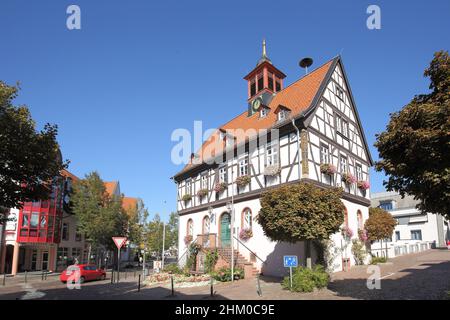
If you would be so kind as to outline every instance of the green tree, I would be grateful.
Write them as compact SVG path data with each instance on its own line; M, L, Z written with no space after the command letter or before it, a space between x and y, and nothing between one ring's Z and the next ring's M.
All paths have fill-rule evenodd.
M385 131L378 135L375 145L378 149L381 160L376 163L375 167L377 171L383 171L389 178L383 183L389 191L395 190L402 195L410 194L420 201L418 208L424 212L440 213L450 219L450 66L450 59L447 51L440 51L435 53L434 58L423 74L431 79L430 85L431 93L417 96L399 112L393 113Z
M381 249L383 244L383 239L387 239L391 237L397 224L396 218L395 220L390 213L380 208L369 208L369 217L365 223L365 229L367 230L368 240L373 241L381 241ZM387 249L386 251L386 258L387 256Z
M13 100L18 96L19 86L9 86L0 80L0 207L7 208L20 208L23 202L48 199L51 189L49 185L62 169L67 168L68 162L63 162L56 138L58 129L56 125L46 124L42 130L36 132L36 125L31 116L29 109L25 106L13 106ZM0 225L6 221L5 209L0 209Z
M127 211L128 222L127 231L128 235L128 240L132 243L138 246L144 243L145 235L146 231L145 230L147 222L148 215L148 211L145 207L144 203L142 199L138 199L136 207L130 208Z
M178 214L175 212L171 212L170 216L169 217L169 222L167 223L166 230L166 239L167 239L166 243L166 247L168 248L173 247L173 246L178 247L178 223L179 219L178 218Z
M121 197L111 197L107 192L102 180L97 172L92 172L83 179L74 184L73 193L71 197L71 207L78 220L78 225L79 231L83 233L93 248L104 248L108 250L114 250L115 246L112 240L113 236L127 236L127 216L122 208L122 204Z
M345 207L340 199L342 195L342 189L336 188L321 189L308 183L298 183L279 187L275 189L264 192L261 197L261 209L257 217L258 222L261 224L265 235L274 241L284 241L292 243L299 241L306 241L306 254L308 267L311 267L310 240L328 239L331 235L337 232L344 221L344 213Z

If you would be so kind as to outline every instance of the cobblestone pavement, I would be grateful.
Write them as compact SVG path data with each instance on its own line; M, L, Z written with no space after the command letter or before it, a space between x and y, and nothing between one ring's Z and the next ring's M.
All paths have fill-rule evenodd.
M168 299L172 300L195 299L199 300L220 299L254 299L259 300L296 299L300 300L343 299L444 299L448 297L446 292L450 290L450 250L429 250L424 252L407 255L391 259L388 263L380 265L381 279L381 289L369 290L366 285L368 276L368 266L357 266L346 272L339 272L334 274L328 288L309 293L292 293L281 288L280 279L265 277L261 277L260 284L262 296L257 295L257 283L255 279L246 279L230 283L221 283L214 287L215 293L214 297L210 297L210 286L175 289L175 296L171 296L170 286L162 286L144 287L138 292L137 279L130 275L125 280L123 275L119 284L111 284L110 280L90 282L83 284L80 290L70 290L57 281L40 281L24 284L12 284L4 287L0 286L0 299L156 299Z

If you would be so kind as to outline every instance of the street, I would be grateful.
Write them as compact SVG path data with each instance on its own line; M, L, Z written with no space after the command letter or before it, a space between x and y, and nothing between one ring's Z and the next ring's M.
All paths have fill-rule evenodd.
M336 299L448 299L450 288L450 250L436 250L438 249L392 258L388 263L380 265L381 275L381 289L368 290L366 283L369 275L367 272L368 266L356 266L347 272L340 272L333 274L332 280L327 289L320 290L310 293L292 293L281 288L280 279L261 276L260 281L262 296L258 295L256 291L256 279L246 279L230 283L221 283L214 286L215 296L210 298L210 290L209 286L185 288L175 288L175 295L171 297L171 290L169 284L142 287L138 293L138 276L131 272L121 272L120 283L111 284L109 272L106 280L89 282L81 285L81 289L68 289L65 284L60 283L57 276L49 277L45 281L37 277L24 283L18 279L14 281L8 280L7 286L0 286L0 299L21 300L35 299L60 300L86 299L90 300L109 299L131 300L162 299L180 300L227 299L260 299L267 300L290 299L312 300Z

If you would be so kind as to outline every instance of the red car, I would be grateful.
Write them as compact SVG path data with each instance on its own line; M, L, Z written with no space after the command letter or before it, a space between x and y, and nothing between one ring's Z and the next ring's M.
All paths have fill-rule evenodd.
M106 271L103 269L98 269L95 265L81 264L76 265L72 265L70 266L60 274L60 281L64 283L68 281L73 282L78 282L78 279L82 284L86 281L97 280L105 280L106 276Z

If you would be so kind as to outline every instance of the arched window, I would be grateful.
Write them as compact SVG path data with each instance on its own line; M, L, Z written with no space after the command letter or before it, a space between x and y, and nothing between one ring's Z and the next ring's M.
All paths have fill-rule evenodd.
M360 210L358 210L357 213L357 217L358 229L362 230L364 226L363 227L363 223L362 214Z
M242 229L252 229L252 213L250 209L249 208L245 208L242 212Z
M193 236L193 220L191 219L189 219L187 223L187 235L189 235Z
M209 216L205 216L203 219L202 229L202 233L205 234L209 234L210 230L210 220Z

